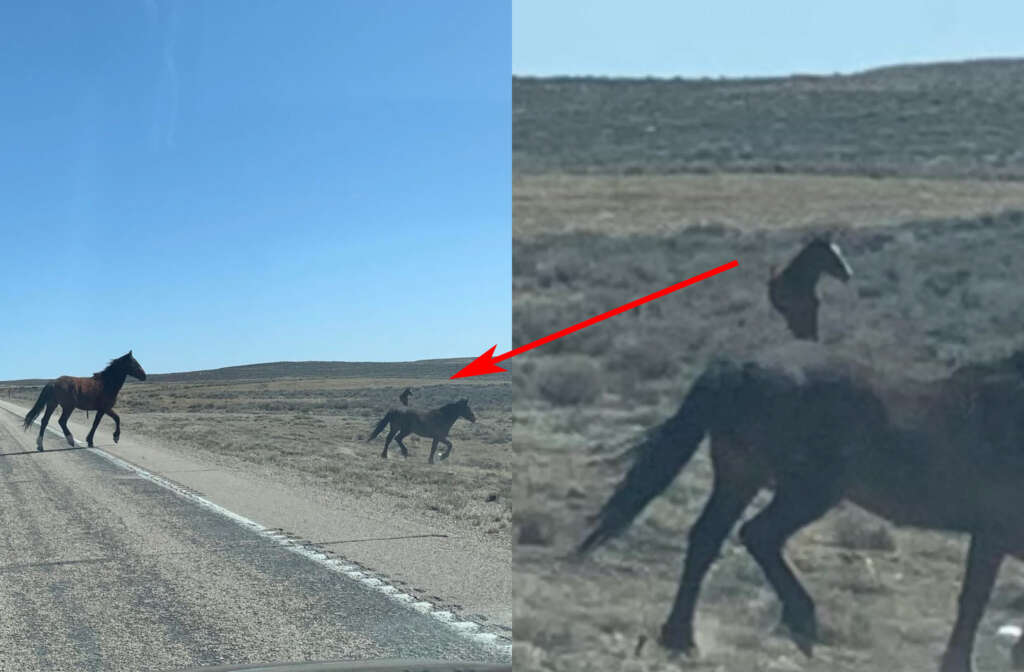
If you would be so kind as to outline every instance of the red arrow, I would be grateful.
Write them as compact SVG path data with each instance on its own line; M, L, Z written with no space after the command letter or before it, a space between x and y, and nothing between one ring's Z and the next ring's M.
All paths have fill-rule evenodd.
M493 353L497 346L493 346L482 355L453 375L452 379L497 373L507 371L496 364L516 356L552 341L644 304L738 266L738 261L734 260L725 264L603 313L495 357Z

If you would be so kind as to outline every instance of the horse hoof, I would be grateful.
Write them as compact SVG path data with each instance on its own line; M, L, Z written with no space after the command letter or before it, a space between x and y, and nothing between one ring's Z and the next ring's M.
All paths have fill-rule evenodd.
M792 633L791 637L799 650L808 658L813 658L813 648L816 641L815 639L799 633Z
M675 633L666 633L664 630L658 640L658 644L667 650L671 653L685 655L689 657L696 657L700 654L698 648L691 637L686 636Z
M44 449L42 445L38 445L37 447L37 451L42 452Z
M817 621L812 611L811 615L802 617L796 617L784 615L783 622L788 630L789 636L803 654L809 658L813 658L813 648L818 640L818 630Z
M120 435L117 434L113 435L113 440L115 444L117 444L119 440L119 436Z

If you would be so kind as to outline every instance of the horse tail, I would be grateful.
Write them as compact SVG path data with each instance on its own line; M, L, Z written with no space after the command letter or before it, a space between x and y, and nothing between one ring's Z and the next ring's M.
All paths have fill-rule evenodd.
M711 427L721 384L721 369L719 365L713 365L704 371L691 388L678 412L662 424L650 431L645 439L629 451L636 456L632 466L613 494L596 517L596 526L577 548L576 554L581 556L626 530L650 502L667 488L696 452L704 436Z
M54 392L54 385L52 382L46 384L43 388L37 400L32 408L28 412L25 417L23 424L24 429L28 429L47 404L53 398Z
M371 441L377 437L389 423L394 415L394 411L388 411L376 426L367 441Z

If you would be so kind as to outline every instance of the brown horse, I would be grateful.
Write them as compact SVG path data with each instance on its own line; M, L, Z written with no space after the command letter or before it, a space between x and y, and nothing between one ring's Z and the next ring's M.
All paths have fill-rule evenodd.
M818 341L818 316L819 300L814 289L822 273L830 275L846 283L852 276L852 271L837 244L827 237L819 236L806 245L780 273L775 273L775 267L771 269L768 287L771 305L783 316L790 330L797 339Z
M58 404L62 407L59 424L69 445L74 447L74 439L66 422L75 408L96 411L92 427L87 436L87 445L92 448L94 435L103 414L111 415L117 425L112 438L117 444L120 434L120 417L112 408L128 374L140 380L146 380L145 372L130 352L111 361L105 369L88 378L80 377L62 376L44 386L35 404L28 412L24 420L24 429L28 429L45 407L37 442L37 450L43 451L43 437L49 418Z
M387 459L389 445L393 438L398 444L404 457L408 457L408 451L402 440L408 434L417 434L433 440L428 462L433 463L439 442L445 444L446 450L440 457L441 461L447 459L452 451L452 444L447 437L455 421L461 417L475 423L476 419L466 398L427 412L410 409L391 409L379 422L367 440L372 442L390 423L390 429L380 458Z
M771 503L741 527L740 537L782 602L782 620L801 651L810 656L818 633L814 602L782 555L787 539L845 498L895 524L970 534L970 545L955 625L941 662L941 672L970 672L974 638L1003 558L1024 553L1024 526L1019 517L1024 501L1024 352L991 364L963 367L944 379L924 381L892 377L814 343L795 341L750 359L722 359L707 367L694 383L678 412L633 449L634 464L598 516L597 525L577 549L581 555L625 530L652 500L670 485L708 433L714 474L712 493L689 535L684 571L674 605L659 637L663 646L684 652L695 648L693 621L700 585L731 529L761 488L774 491Z

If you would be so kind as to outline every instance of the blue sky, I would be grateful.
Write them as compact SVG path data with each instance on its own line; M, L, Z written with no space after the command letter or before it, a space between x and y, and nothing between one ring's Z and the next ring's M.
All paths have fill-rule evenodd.
M147 371L164 372L279 360L387 361L477 355L494 344L507 351L511 338L510 112L511 5L500 0L149 1L82 1L5 3L0 12L0 80L5 83L0 115L0 216L5 252L2 256L0 379L91 373L131 347Z
M824 2L820 0L780 0L776 2L664 0L567 0L558 3L545 0L513 0L513 73L520 75L590 74L616 76L754 76L846 72L899 63L1014 56L1024 56L1021 27L1024 23L1024 4L1018 0L865 0L858 2Z

